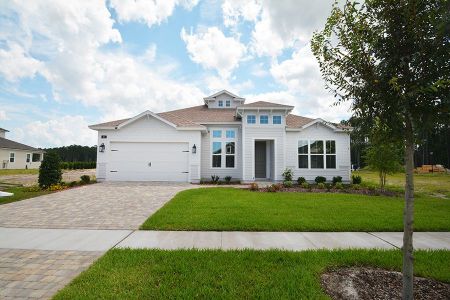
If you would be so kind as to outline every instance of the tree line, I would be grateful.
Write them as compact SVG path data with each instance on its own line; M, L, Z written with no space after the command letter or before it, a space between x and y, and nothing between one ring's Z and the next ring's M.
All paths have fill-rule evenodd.
M43 149L48 153L52 152L58 154L62 162L96 162L97 154L97 148L98 147L94 146L69 145L71 146L56 147Z

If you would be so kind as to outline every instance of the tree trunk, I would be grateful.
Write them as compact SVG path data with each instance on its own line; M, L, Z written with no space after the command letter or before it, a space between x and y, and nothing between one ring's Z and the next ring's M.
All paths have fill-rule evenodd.
M403 251L403 299L413 299L413 233L414 211L414 185L413 180L414 158L414 137L411 119L407 116L406 121L405 158L405 171L406 175L405 186L405 196L404 219Z

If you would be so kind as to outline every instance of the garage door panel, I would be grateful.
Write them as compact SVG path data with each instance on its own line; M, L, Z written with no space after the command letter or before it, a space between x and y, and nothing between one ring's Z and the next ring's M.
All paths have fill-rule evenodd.
M188 181L188 158L189 152L188 147L188 143L145 143L123 142L113 142L111 145L110 159L108 177L109 180L135 181Z

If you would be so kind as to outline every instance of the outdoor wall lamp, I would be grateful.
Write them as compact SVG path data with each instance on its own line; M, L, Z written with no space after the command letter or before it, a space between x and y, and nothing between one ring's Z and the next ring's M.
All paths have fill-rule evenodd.
M99 152L104 152L105 150L105 145L103 142L99 147Z
M196 154L196 152L197 148L195 144L194 144L192 148L192 153L195 154Z

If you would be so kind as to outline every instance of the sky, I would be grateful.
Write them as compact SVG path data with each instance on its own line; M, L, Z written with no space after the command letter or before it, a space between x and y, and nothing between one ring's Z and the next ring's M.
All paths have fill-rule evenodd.
M132 117L146 110L159 112L203 104L203 98L224 89L246 98L247 103L262 100L295 106L294 114L337 122L350 116L349 104L333 106L335 99L325 89L316 60L310 51L310 40L314 31L323 29L326 19L330 13L333 0L308 1L302 0L110 0L106 1L88 0L67 1L55 0L12 1L0 0L0 127L9 130L7 138L40 148L77 144L96 145L96 132L88 129L88 125L117 119Z

